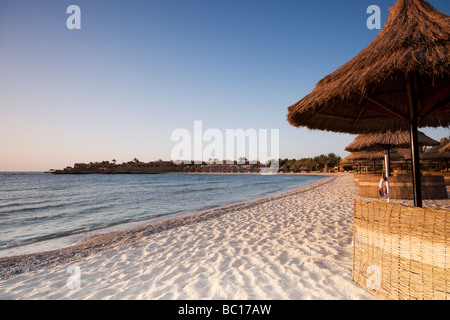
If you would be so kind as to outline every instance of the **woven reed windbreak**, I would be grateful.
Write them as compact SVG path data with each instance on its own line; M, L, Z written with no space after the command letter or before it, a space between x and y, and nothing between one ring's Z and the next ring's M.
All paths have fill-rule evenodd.
M423 199L448 199L448 195L445 180L442 175L425 175L421 177L422 183L422 195ZM390 189L390 195L391 199L413 199L413 184L411 175L402 174L400 175L396 175L389 177ZM362 197L379 198L378 189L381 177L380 175L366 174L355 175L359 189L359 195Z
M409 207L398 204L355 200L354 205L353 240L353 280L375 297L381 299L402 300L406 299L435 300L450 299L450 211L440 209Z

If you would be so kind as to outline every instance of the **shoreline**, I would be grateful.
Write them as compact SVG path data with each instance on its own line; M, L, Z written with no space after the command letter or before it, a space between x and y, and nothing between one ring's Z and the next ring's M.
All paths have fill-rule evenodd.
M337 175L322 173L324 177L312 184L306 186L295 188L293 190L276 195L200 211L179 213L172 215L162 216L141 221L131 222L111 227L75 235L4 249L2 251L11 253L0 256L0 281L9 279L18 275L66 263L70 263L103 251L118 245L129 244L138 241L140 237L144 237L182 226L194 224L216 218L228 213L250 208L268 202L311 190L335 180ZM306 175L321 175L319 174L312 174L298 173ZM199 173L203 174L222 174L220 173ZM254 174L252 173L240 173L244 174Z
M29 255L8 260L1 260L1 272L8 267L9 278L0 281L0 299L14 299L41 300L45 299L168 300L282 300L335 299L346 300L375 299L352 280L352 237L353 203L357 190L352 175L339 175L320 180L313 184L276 196L154 224L150 227L90 238L74 248L38 255ZM70 286L75 270L79 270L80 280L78 287Z
M237 175L256 174L262 174L259 172L181 172L175 171L173 172L149 173L149 175L156 174L215 174L219 175L223 174L228 175L233 174ZM313 171L309 172L278 172L274 175L330 175L349 174L353 174L353 172L318 172ZM0 173L7 174L15 174L32 173L51 174L51 172L43 171L0 171ZM103 173L85 173L73 174L71 175L92 175L90 174L106 175ZM142 173L116 173L119 174L131 174L129 175L144 174Z
M353 224L354 200L367 200L385 202L385 199L372 199L360 197L352 174L332 175L309 185L275 196L162 221L134 229L91 237L86 239L76 246L49 252L0 259L0 299L13 300L19 299L36 300L52 299L161 300L374 300L373 296L353 281ZM424 207L440 208L450 210L450 200L424 200ZM392 201L411 207L412 200ZM78 273L80 282L74 287L71 282Z

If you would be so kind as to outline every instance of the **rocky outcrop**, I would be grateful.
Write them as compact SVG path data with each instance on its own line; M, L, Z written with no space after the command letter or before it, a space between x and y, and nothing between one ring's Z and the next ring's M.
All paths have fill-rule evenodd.
M56 170L49 172L53 174L153 174L178 171L179 167L171 161L161 161L150 162L146 163L142 162L131 162L119 164L111 163L107 161L86 164L84 163L77 163L72 167L67 167L61 170Z

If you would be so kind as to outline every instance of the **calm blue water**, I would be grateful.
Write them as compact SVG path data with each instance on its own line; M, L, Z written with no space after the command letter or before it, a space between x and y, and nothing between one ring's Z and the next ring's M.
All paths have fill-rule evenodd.
M183 212L191 212L265 197L281 193L316 182L324 176L278 175L203 175L181 174L137 175L103 175L99 174L85 175L56 175L41 173L0 173L0 249L13 246L84 232L128 222L148 219L153 217Z

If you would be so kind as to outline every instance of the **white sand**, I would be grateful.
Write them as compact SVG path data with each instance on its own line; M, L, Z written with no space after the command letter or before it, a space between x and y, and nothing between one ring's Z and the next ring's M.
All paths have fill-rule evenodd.
M283 197L276 197L247 208L238 209L209 220L179 227L141 238L137 242L118 246L77 261L22 274L0 282L0 299L317 299L374 299L368 293L352 281L352 227L353 199L358 198L352 175L340 175L326 182ZM80 271L79 278L76 273L69 273L71 266Z

